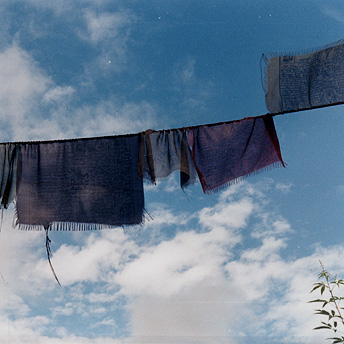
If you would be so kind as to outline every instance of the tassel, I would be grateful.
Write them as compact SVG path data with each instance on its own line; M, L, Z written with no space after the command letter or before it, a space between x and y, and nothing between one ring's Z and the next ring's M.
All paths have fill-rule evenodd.
M56 280L60 287L61 287L61 285L55 272L51 262L51 256L52 256L51 252L50 243L51 241L48 235L49 227L45 227L46 237L46 250L49 263L50 266L53 274Z

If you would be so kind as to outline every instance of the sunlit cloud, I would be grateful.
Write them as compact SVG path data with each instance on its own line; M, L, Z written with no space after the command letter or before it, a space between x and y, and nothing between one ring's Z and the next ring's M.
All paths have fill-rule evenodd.
M77 91L71 86L60 86L55 84L49 76L45 73L28 53L17 45L13 45L0 53L0 99L2 103L0 114L2 121L3 140L16 140L20 141L33 139L37 140L48 139L83 137L120 134L138 132L151 127L156 127L157 109L152 105L144 101L138 104L116 100L100 100L96 105L87 105L76 107L73 101ZM43 103L47 105L43 109L38 106Z
M25 125L31 113L37 109L37 104L46 91L51 86L51 81L39 67L31 57L31 56L18 46L14 44L0 53L0 100L2 105L0 111L0 117L2 120L2 137L9 139L12 133L18 128Z
M121 35L123 34L122 30L132 23L134 16L126 12L108 13L102 13L98 14L89 10L86 10L84 15L85 17L87 27L88 35L83 37L85 39L89 39L93 44L97 44L109 40L114 41L118 44L118 38L122 36L122 40L126 39Z
M225 190L213 205L205 207L196 214L199 222L197 227L192 227L187 218L196 215L172 211L161 206L156 208L154 215L157 227L151 234L155 242L140 242L139 237L119 228L92 233L73 233L73 243L54 246L54 233L50 234L54 249L53 264L64 289L64 293L69 293L73 300L65 302L63 297L56 294L51 318L45 317L38 332L29 326L31 307L26 297L27 289L36 289L44 283L46 292L59 288L54 280L44 254L44 240L44 233L34 232L22 232L9 230L10 218L6 215L1 237L9 240L1 251L3 262L0 266L5 282L0 289L6 294L7 284L11 285L12 303L0 302L0 310L16 314L19 320L9 325L13 329L18 327L18 335L12 338L20 343L22 333L28 333L39 342L44 342L44 334L53 319L60 317L70 318L80 316L86 319L92 316L99 317L93 328L104 328L115 329L118 324L107 314L108 305L121 309L129 318L129 327L133 337L125 340L135 342L135 338L155 338L167 342L171 338L204 338L217 338L223 342L231 340L240 343L242 336L259 336L268 338L272 328L274 335L282 335L287 343L306 335L315 340L323 337L321 333L313 333L312 328L316 325L312 305L306 305L311 296L309 292L317 277L320 258L329 269L339 273L343 272L337 263L344 259L344 251L341 247L325 248L317 246L311 256L285 260L282 253L288 248L288 235L292 229L290 224L278 214L272 213L268 206L261 206L256 202L263 196L253 184L243 183L231 191ZM242 246L245 232L255 231L251 224L253 219L264 224L264 235L255 236L254 246L233 250ZM185 229L166 239L161 231L171 223ZM68 330L61 328L54 329L72 344L82 342L83 338L69 335ZM19 288L12 288L14 279L23 285ZM55 338L50 341L59 343L62 339ZM99 338L85 343L98 343ZM249 318L250 326L243 328ZM30 253L33 246L38 253ZM93 286L92 291L87 290L89 285ZM0 332L5 336L7 328ZM27 262L23 265L24 255Z
M62 87L60 86L56 86L55 88L51 89L47 92L45 93L43 97L43 101L49 103L65 101L72 95L75 93L75 89L71 86Z
M287 194L287 193L291 192L291 190L294 186L294 184L289 182L290 183L276 183L276 189L282 192L283 193Z
M212 95L214 84L209 80L204 80L197 75L197 62L194 58L190 57L186 60L176 64L172 78L173 91L178 95L179 101L179 112L188 113L188 118L192 119L194 114L198 115L207 108L207 101Z

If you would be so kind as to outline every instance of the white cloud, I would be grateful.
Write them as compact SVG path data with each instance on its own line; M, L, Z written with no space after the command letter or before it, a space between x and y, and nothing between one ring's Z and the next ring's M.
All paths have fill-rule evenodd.
M199 216L200 222L204 227L208 228L212 228L217 227L224 228L237 229L245 226L249 217L252 213L254 209L254 204L251 198L246 197L236 202L231 202L227 203L223 202L217 204L213 207L209 208L204 208L200 211Z
M126 40L125 35L123 37L123 29L133 22L134 15L125 12L105 13L107 12L98 14L89 10L87 10L84 15L86 22L88 32L88 36L82 37L85 39L89 39L93 44L97 44L108 40L115 41L115 45L119 43L118 38L125 41ZM117 47L120 48L120 45Z
M287 193L291 192L292 187L294 187L294 184L289 182L290 183L283 183L279 182L281 183L276 183L276 189L282 192L283 193Z
M49 103L55 102L66 101L66 98L69 99L69 97L75 93L75 89L73 87L69 86L64 87L58 86L56 86L56 87L49 90L45 93L43 97L43 101Z
M72 103L77 91L71 86L63 86L55 85L51 78L44 72L27 52L14 44L0 53L0 100L2 105L0 109L0 117L2 121L2 134L3 140L12 140L17 141L83 137L120 134L132 132L138 132L154 126L157 116L157 109L152 105L144 101L138 104L114 100L110 101L99 101L97 105L76 107ZM44 103L46 108L39 107Z
M211 276L216 280L219 274L219 266L227 256L225 252L225 245L228 240L228 236L225 230L217 229L210 232L198 234L192 231L177 234L173 240L165 241L154 247L148 248L134 261L126 265L124 269L115 276L115 281L122 287L122 292L132 294L142 294L167 296L176 294L186 288L201 282L202 280ZM136 280L140 281L139 285Z
M262 245L258 248L255 249L247 250L242 254L242 258L245 260L252 261L265 261L270 258L273 257L278 258L278 254L280 249L285 248L286 246L285 240L281 239L277 239L273 237L269 237L271 238L264 238L263 241Z
M47 77L31 57L22 49L16 45L12 45L0 53L0 103L1 101L0 115L3 125L4 137L9 137L8 133L5 134L9 125L11 130L16 130L13 128L25 126L25 121L30 113L35 110L35 105L44 94L51 84L51 80Z
M133 133L145 130L150 127L152 127L156 121L157 109L150 104L144 101L138 104L132 103L120 103L105 101L93 106L85 106L74 109L73 113L72 124L73 129L77 126L80 136L112 135L117 134Z
M166 229L170 222L182 229L167 240L153 232L155 243L150 241L139 244L140 228L135 235L125 234L122 229L105 230L95 233L60 233L64 235L72 235L73 241L54 249L55 233L51 234L54 255L53 264L63 287L59 288L54 280L45 257L44 242L44 233L9 230L10 216L5 213L3 230L0 234L0 269L5 281L0 288L2 295L8 294L9 286L12 294L11 303L0 301L0 311L16 315L17 321L10 321L4 318L0 330L0 340L7 337L9 321L13 343L24 343L24 335L38 343L99 343L120 343L120 340L105 338L88 339L70 335L67 329L55 326L52 333L60 333L61 338L54 337L47 339L44 334L57 316L72 320L76 315L85 319L96 316L95 328L117 329L119 325L109 314L110 308L126 311L133 337L124 339L125 343L141 339L168 342L172 340L186 342L196 340L200 342L242 342L241 338L266 338L283 336L285 342L306 342L311 338L315 343L326 335L312 330L320 321L313 313L313 305L306 303L313 297L309 293L319 270L319 258L329 270L340 274L344 272L340 264L344 257L344 249L340 247L315 247L311 256L286 260L283 256L291 226L287 221L257 201L263 196L252 184L244 183L233 192L227 190L220 194L216 203L198 212L199 228L190 228L187 214L182 218L170 209L158 208L155 217L160 231ZM49 298L54 289L54 300L50 303L51 315L42 317L41 326L36 329L30 322L32 311L28 296L34 301ZM252 224L258 221L262 224L264 235L256 236L250 249L242 245L251 236ZM149 235L149 229L144 235Z
M91 80L95 77L99 77L98 72L102 75L107 75L112 72L120 72L127 69L127 61L129 58L128 51L129 53L128 45L130 41L130 31L131 25L136 18L135 15L128 11L106 12L97 12L89 9L84 11L84 18L86 29L78 31L79 37L93 46L97 48L97 57L86 68L86 74Z
M139 250L133 241L127 240L122 228L114 228L109 230L104 230L97 235L93 233L89 235L85 244L81 247L73 245L68 245L64 244L54 253L53 260L54 268L62 285L66 286L77 283L84 282L94 282L109 281L112 277L112 272L120 269L121 265L126 263L128 256ZM40 271L40 277L46 280L51 278L51 272L46 260L42 259L36 263L36 270Z
M221 342L225 339L229 343L228 332L231 322L235 322L237 315L233 310L232 303L234 303L241 306L241 299L238 290L232 289L230 290L223 286L209 280L205 283L200 283L168 298L159 296L143 295L136 299L132 306L132 314L133 332L134 336L145 336L162 342L169 342L173 339L177 342L198 342L202 343L213 342Z
M188 112L188 117L197 112L197 117L199 117L199 111L204 111L207 107L207 101L211 96L213 89L213 83L210 81L201 79L197 74L197 61L191 57L190 57L176 65L172 78L173 89L179 97L179 112Z

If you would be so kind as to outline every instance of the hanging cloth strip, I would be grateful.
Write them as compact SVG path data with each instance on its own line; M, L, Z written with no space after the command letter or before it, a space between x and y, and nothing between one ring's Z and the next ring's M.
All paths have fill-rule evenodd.
M265 81L266 79L265 92L266 104L270 113L282 113L321 107L326 106L340 104L344 103L344 41L339 41L328 45L322 50L301 55L299 54L274 56L267 58L264 54L263 57L267 65L265 69Z
M260 117L246 118L242 120L212 125L207 125L191 128L188 133L188 141L191 148L191 152L201 184L205 193L213 193L233 184L245 177L253 174L262 169L266 168L271 165L281 165L285 166L281 155L279 144L272 117L271 115L265 115Z
M159 131L148 130L140 134L141 141L140 146L139 168L138 166L139 176L155 183L158 178L165 178L175 171L180 171L180 179L181 187L183 188L194 183L196 179L196 172L189 147L187 143L186 129L172 129Z
M138 177L137 171L138 161L139 135L131 135L86 139L24 143L20 144L18 163L17 196L17 223L20 229L36 229L77 230L99 229L105 227L140 224L143 219L144 200L142 179Z
M17 164L18 152L18 144L5 143L0 145L0 207L6 209L9 205L15 198L16 192Z

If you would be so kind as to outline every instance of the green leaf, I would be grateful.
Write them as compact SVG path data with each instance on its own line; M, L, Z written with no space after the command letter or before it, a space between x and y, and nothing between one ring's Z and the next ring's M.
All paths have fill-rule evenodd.
M322 286L324 284L320 283L315 283L317 284L313 284L315 285L311 291L311 293Z
M314 300L308 301L308 303L324 302L326 302L329 303L327 302L329 301L320 299L316 299Z
M331 316L330 313L324 310L317 310L315 314L322 315Z
M324 293L325 289L325 285L324 284L321 288L321 295Z
M327 338L325 339L329 339L333 340L333 344L338 343L343 343L344 342L344 338L334 337L332 338Z
M313 330L326 329L331 329L331 326L321 326L313 328Z

